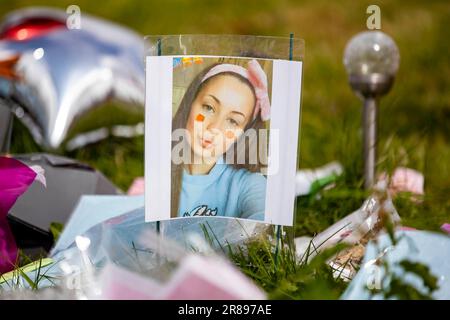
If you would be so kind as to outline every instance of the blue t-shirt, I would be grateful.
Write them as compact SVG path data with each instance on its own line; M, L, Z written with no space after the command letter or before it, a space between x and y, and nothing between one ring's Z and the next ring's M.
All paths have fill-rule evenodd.
M222 216L251 219L264 221L266 186L266 179L261 173L252 173L245 169L236 169L225 163L221 158L207 175L190 175L186 170L183 174L182 185L178 217L203 216Z

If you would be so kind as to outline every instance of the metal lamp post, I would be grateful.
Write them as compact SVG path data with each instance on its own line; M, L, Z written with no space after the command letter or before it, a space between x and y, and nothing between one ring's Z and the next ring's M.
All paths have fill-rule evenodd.
M370 31L360 33L353 37L348 43L345 49L344 58L344 64L349 76L349 82L352 88L363 101L363 121L364 167L364 185L367 190L374 185L376 161L377 127L377 107L379 103L379 98L389 92L394 80L399 64L399 51L394 41L387 35L379 31Z

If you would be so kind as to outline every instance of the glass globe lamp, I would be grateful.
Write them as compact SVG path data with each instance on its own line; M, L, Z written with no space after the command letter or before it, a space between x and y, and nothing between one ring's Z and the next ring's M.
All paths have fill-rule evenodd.
M377 106L379 98L388 93L392 86L396 74L398 70L400 57L398 48L393 39L381 31L366 31L358 34L351 38L345 49L343 62L348 74L350 86L364 102L363 116L364 152L364 185L366 189L373 187L375 179L376 150L377 138L376 134L377 116Z

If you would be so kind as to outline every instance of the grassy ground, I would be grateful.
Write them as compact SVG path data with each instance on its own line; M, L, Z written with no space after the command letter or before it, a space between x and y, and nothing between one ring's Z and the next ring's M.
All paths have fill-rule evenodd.
M143 34L235 33L286 36L291 32L306 41L302 106L302 126L300 144L300 168L316 167L333 160L339 160L345 167L345 174L334 189L323 192L320 198L298 198L295 231L297 236L317 233L360 206L366 195L362 190L361 128L361 103L350 90L342 61L342 55L347 41L356 33L365 30L366 10L371 1L287 1L248 0L243 7L241 1L197 1L169 0L162 5L160 1L109 1L107 6L90 1L76 1L83 11L124 24ZM450 221L450 85L449 44L446 33L447 21L450 14L450 4L446 1L421 2L379 1L382 20L382 30L393 37L400 49L401 63L397 78L391 93L381 101L379 116L379 171L392 169L398 165L408 166L425 173L425 196L423 204L415 204L406 197L396 199L395 204L405 225L422 229L437 230L442 223ZM143 175L143 137L131 139L112 138L78 151L64 154L89 163L104 173L123 189L127 189L134 177ZM15 126L12 151L17 153L39 150L20 124ZM65 8L74 1L15 1L1 2L0 14L23 6L45 4Z

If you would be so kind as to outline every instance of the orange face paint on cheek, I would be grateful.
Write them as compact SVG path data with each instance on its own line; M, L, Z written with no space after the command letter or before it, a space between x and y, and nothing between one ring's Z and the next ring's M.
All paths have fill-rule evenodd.
M199 122L203 122L205 118L204 115L200 114L198 114L195 119L195 120Z
M231 131L226 131L225 136L229 139L234 139L235 137L234 133Z

